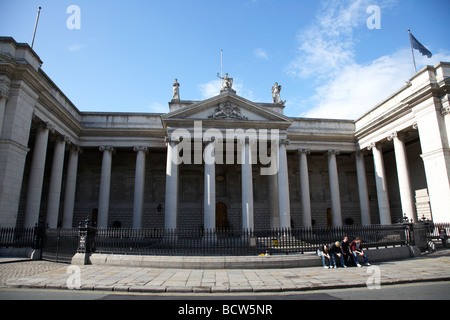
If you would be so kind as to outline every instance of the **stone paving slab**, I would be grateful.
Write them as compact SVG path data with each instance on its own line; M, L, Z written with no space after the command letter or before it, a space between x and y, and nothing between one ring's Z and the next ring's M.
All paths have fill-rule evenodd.
M377 263L369 267L356 268L356 267L332 269L325 269L321 267L311 267L284 269L247 269L243 270L235 269L202 270L192 269L171 269L91 265L78 267L66 265L60 265L55 270L9 280L5 282L9 287L27 288L42 288L63 289L67 288L69 277L73 275L73 268L79 268L81 290L157 293L212 293L243 292L266 292L299 291L326 288L362 287L375 282L376 278L380 280L380 285L394 284L421 281L450 280L450 250L449 254L435 257L422 257L390 262Z

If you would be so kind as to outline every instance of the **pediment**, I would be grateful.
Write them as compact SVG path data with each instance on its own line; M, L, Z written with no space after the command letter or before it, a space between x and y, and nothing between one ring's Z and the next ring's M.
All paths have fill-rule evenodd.
M179 126L188 125L189 122L198 121L206 122L211 126L221 127L238 125L255 126L267 125L271 123L278 126L287 128L292 124L292 120L285 116L232 93L225 93L215 97L195 103L185 107L161 116L163 123L172 126Z

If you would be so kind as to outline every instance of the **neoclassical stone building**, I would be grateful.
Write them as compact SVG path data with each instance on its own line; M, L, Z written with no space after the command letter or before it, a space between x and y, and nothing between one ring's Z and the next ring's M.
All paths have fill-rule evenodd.
M284 104L275 85L273 103L256 103L240 97L232 88L232 79L225 76L223 90L214 97L203 101L180 100L179 85L174 84L173 99L169 102L170 112L166 114L80 112L41 69L42 61L31 48L8 37L1 37L0 46L0 227L31 226L44 222L51 227L72 228L88 217L99 227L206 228L251 228L384 224L397 223L404 215L415 221L424 216L438 222L450 222L450 107L449 103L450 63L443 62L423 68L403 87L357 120L345 120L294 118L283 115Z

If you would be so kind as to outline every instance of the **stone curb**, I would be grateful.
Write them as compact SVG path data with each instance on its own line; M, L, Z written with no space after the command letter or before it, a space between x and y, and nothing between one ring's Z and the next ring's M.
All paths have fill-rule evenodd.
M258 293L281 292L289 292L332 289L359 288L368 286L364 283L347 283L335 284L337 283L311 284L307 284L294 286L241 286L213 286L209 287L203 286L139 286L133 285L129 286L123 285L112 286L102 285L87 285L83 286L79 289L72 289L83 291L99 291L141 293L193 293L197 294L206 293ZM395 279L387 281L381 281L380 286L427 282L450 281L450 276L446 277L436 277L416 279ZM38 289L46 289L69 290L66 285L46 284L16 284L8 281L7 284L9 288Z

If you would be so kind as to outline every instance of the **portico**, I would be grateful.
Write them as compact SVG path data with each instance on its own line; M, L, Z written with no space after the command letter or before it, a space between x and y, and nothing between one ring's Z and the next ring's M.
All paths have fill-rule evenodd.
M291 227L287 157L286 145L290 142L286 140L287 130L292 123L290 119L268 108L264 108L239 96L232 90L223 90L221 94L208 100L194 103L177 100L171 101L171 112L161 117L163 125L167 132L167 165L165 227L171 230L178 227L177 218L179 209L176 203L178 200L179 178L175 171L182 164L187 168L191 165L203 165L204 185L203 202L204 220L203 229L216 229L216 165L231 166L240 175L241 203L241 229L255 229L255 212L254 185L255 175L266 176L266 181L275 175L278 187L274 191L277 195L278 202L271 213L271 220L280 227L287 228ZM255 172L253 166L258 164L260 168Z

